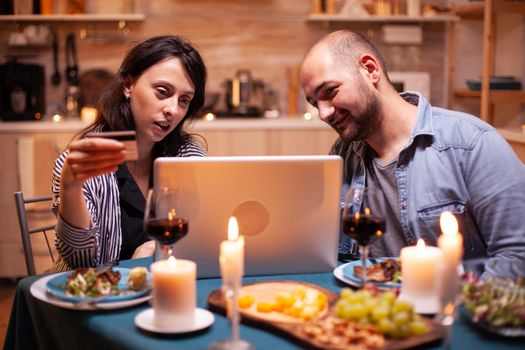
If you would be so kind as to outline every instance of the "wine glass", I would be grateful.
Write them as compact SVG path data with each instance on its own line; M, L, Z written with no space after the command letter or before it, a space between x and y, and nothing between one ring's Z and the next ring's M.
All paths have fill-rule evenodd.
M189 228L189 224L188 220L180 216L181 212L180 203L180 199L175 190L170 188L158 188L154 189L150 189L147 194L144 218L144 230L150 238L154 239L161 245L162 255L162 259L166 259L172 255L172 248L174 244L188 233Z
M385 201L384 194L379 190L364 188L351 188L346 192L345 201L342 213L342 225L343 233L347 235L358 243L361 260L362 270L362 284L365 285L367 281L366 268L366 264L368 257L368 246L385 233L385 222L384 215Z

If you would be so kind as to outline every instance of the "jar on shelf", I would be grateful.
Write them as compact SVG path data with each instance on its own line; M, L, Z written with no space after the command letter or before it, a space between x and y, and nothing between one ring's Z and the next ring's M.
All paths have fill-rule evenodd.
M67 0L67 5L66 10L67 14L80 14L85 13L85 0Z

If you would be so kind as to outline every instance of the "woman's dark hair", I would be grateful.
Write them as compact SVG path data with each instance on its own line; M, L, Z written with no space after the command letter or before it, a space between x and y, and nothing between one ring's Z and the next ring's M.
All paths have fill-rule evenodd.
M131 49L124 59L115 78L102 95L99 101L99 116L94 123L80 132L78 136L82 137L93 131L108 131L135 130L135 125L130 104L124 95L124 86L129 79L136 80L150 67L167 58L174 57L179 59L190 78L195 88L194 96L191 101L186 114L176 128L161 141L154 146L153 153L153 159L165 154L176 154L184 140L189 136L183 129L184 121L198 117L198 113L204 104L207 73L203 60L197 50L187 41L177 36L168 35L153 37L141 42Z

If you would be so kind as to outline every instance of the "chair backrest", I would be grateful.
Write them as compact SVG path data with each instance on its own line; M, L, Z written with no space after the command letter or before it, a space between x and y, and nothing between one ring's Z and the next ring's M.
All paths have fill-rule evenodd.
M31 235L40 233L44 236L48 251L52 261L55 261L47 233L55 230L55 224L41 226L30 228L28 222L28 211L27 204L43 202L49 202L49 209L51 206L52 197L50 196L27 198L24 197L22 192L15 192L14 194L18 217L26 264L27 271L28 275L35 275L36 273L32 244L31 243Z

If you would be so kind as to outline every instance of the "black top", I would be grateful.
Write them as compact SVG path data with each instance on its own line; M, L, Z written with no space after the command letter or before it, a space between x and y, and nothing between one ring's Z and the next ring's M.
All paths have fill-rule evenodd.
M119 167L116 173L117 180L120 197L121 225L122 231L122 242L119 260L125 260L131 258L136 248L145 242L149 240L148 236L144 233L143 225L145 205L145 199L138 186L132 177L125 163L122 163Z

